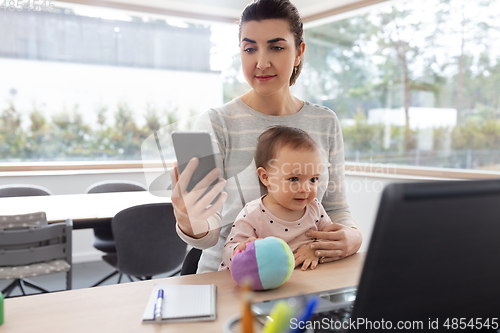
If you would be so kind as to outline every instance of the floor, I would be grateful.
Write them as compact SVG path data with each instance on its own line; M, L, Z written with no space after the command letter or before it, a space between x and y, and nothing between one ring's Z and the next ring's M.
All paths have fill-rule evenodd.
M102 261L93 262L74 264L73 267L73 276L72 281L73 285L72 289L78 289L87 288L96 283L107 275L114 271L113 267ZM65 290L66 286L66 273L58 273L56 274L47 275L30 278L28 279L51 291ZM116 284L118 281L118 275L116 275L101 285L107 285ZM0 280L0 290L2 290L13 281L11 280ZM11 296L21 296L22 294L18 287L16 287L11 294ZM26 286L26 294L34 294L39 292ZM167 273L152 277L154 279L167 277L171 274ZM123 276L121 282L122 283L131 283L127 276Z

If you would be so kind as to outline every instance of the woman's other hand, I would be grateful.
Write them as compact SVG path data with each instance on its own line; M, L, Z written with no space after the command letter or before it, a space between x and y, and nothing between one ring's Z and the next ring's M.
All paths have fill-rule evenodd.
M181 175L179 173L177 162L174 163L174 167L171 172L172 190L172 196L171 198L175 216L180 229L188 236L196 238L200 238L204 236L208 233L209 227L207 219L221 209L227 197L227 193L222 191L226 183L225 179L220 179L218 183L206 194L200 199L205 191L221 174L221 170L217 168L214 169L207 175L188 193L187 188L193 174L199 163L198 158L192 158L189 162ZM219 193L222 193L216 202L210 206L210 203L216 198Z
M336 223L334 223L324 228L322 231L310 231L306 232L306 236L320 240L320 242L315 242L310 244L309 247L315 250L315 255L320 258L320 263L323 263L342 259L357 252L361 246L362 241L362 237L361 233L358 229Z

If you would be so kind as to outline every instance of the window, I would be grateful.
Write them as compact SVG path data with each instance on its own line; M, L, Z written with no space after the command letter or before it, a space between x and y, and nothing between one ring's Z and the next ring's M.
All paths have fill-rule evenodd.
M213 24L182 20L175 18L73 5L67 8L56 7L52 12L0 11L0 162L17 162L71 160L140 160L141 142L157 129L231 100L250 89L241 74L236 24ZM330 107L339 115L344 135L346 161L416 166L500 171L500 21L500 0L413 0L382 3L364 10L305 24L306 50L303 72L292 90L299 98Z
M479 1L457 0L402 1L391 5L384 4L369 12L319 26L306 29L307 62L297 88L303 98L331 107L341 119L345 144L346 161L452 168L500 170L500 23L500 0Z
M304 68L292 91L301 98L333 109L341 120L345 145L345 156L347 162L382 163L426 167L458 168L500 171L500 22L500 1L437 0L415 1L384 3L349 17L321 25L311 22L305 29L306 50ZM232 69L225 72L225 101L230 100L247 88L239 71L239 58L235 56Z
M179 119L193 116L214 106L222 104L223 95L220 69L216 68L219 51L217 41L212 40L213 30L220 31L224 25L186 21L175 18L68 4L67 8L58 7L42 11L20 11L0 10L0 162L141 160L141 145L144 139L158 129Z

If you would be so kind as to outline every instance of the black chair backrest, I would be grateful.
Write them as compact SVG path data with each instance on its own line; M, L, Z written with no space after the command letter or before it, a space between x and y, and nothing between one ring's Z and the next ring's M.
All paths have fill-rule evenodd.
M119 192L142 191L146 191L146 188L142 184L128 181L104 181L106 182L101 182L93 184L87 189L85 193L91 194L92 193L102 193Z
M116 245L118 260L118 269L123 273L135 276L151 276L171 271L179 267L183 261L186 253L186 243L179 238L175 229L176 222L171 203L160 203L158 204L150 204L131 207L120 212L112 219L112 230Z
M202 250L196 248L192 248L186 256L185 260L184 260L180 275L187 275L196 274L198 266L198 263L202 253Z
M41 196L52 195L51 191L41 186L26 184L15 184L11 185L0 186L0 197L12 197L33 196Z

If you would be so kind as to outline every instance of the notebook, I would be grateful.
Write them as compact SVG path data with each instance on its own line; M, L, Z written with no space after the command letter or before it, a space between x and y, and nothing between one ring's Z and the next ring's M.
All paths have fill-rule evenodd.
M323 300L313 321L329 325L318 325L313 332L331 332L333 323L330 319L339 318L338 331L353 331L357 332L382 330L382 322L386 323L386 331L391 324L394 331L399 323L407 324L406 331L446 331L456 329L464 330L499 330L500 287L500 179L494 180L457 181L391 184L384 189L358 288L334 290L318 293ZM255 305L260 314L272 307L273 301ZM340 325L344 323L360 323L360 325Z
M156 323L154 316L155 306L157 301L158 291L164 289L164 295L162 307L162 322L176 322L199 321L211 321L216 319L217 307L217 289L216 285L176 285L156 284L153 289L142 318L144 323Z

